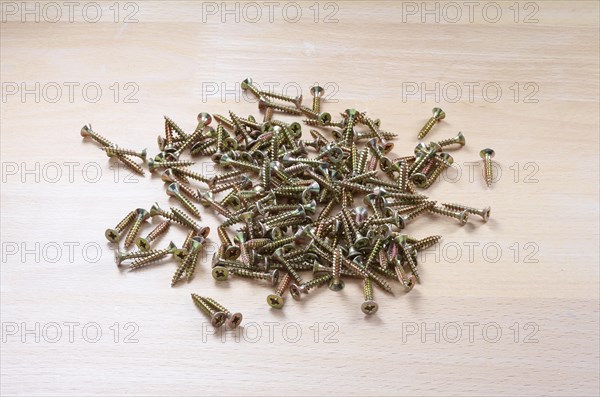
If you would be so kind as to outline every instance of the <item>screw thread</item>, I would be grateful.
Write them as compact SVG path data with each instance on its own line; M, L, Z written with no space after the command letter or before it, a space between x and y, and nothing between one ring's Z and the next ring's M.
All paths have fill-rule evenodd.
M134 220L136 217L136 213L135 211L131 211L116 225L114 229L119 232L121 232L127 228Z
M334 282L338 283L340 279L342 262L341 258L342 256L342 252L341 247L338 247L334 252L333 256L332 265L332 275Z
M139 217L137 217L126 237L125 242L124 244L125 248L130 248L133 244L136 238L141 226L143 219Z
M408 221L412 220L425 212L434 206L435 206L436 202L437 201L427 201L427 202L419 205L410 212L409 213L404 215L403 218L405 222Z
M327 273L321 276L317 277L316 277L302 284L306 292L307 292L314 288L330 281L333 277L331 273Z
M129 270L131 271L136 270L161 259L169 253L169 249L161 249L163 250L148 251L152 253L148 255L137 259L130 265Z
M484 161L484 165L485 171L484 169L485 175L485 180L488 187L490 187L492 183L493 175L492 164L490 155L486 155Z
M363 286L364 300L367 301L372 301L373 299L373 289L372 280L368 277L363 279Z
M154 229L147 235L146 239L149 243L153 241L160 236L168 231L170 227L171 223L169 220L167 220L162 222Z
M292 276L288 273L286 273L280 281L276 290L276 294L280 296L282 296L289 286L292 280Z
M219 303L213 299L208 297L203 297L203 300L212 306L217 310L223 312L227 314L230 314L231 312Z
M176 194L175 196L188 211L198 218L202 217L201 216L200 213L198 209L191 201L181 194Z
M270 223L267 225L271 228L281 228L293 226L298 226L306 224L311 219L308 219L304 216L294 216L296 217L291 217L288 219L275 223Z
M103 146L108 147L112 147L116 145L110 141L110 140L99 134L93 131L89 130L88 129L89 135L90 137L97 142Z
M422 128L419 132L418 137L419 140L421 140L429 133L432 128L437 122L436 118L435 117L431 117Z
M189 249L192 238L196 236L196 231L194 230L190 230L187 234L182 245L182 248L187 250L188 249Z
M442 173L443 171L447 169L449 165L447 163L443 162L442 162L435 167L432 173L428 176L428 180L424 188L427 188L431 186L439 177Z
M169 125L173 132L177 133L181 138L186 139L187 139L188 135L184 132L182 128L181 128L170 118L166 116L164 116L165 120L165 122Z
M196 231L200 229L200 226L181 210L175 207L170 207L173 217L177 220L175 221L191 229Z
M269 243L263 246L261 251L266 252L270 252L278 248L291 243L294 241L294 236L290 236L285 238L279 239Z
M320 106L321 100L319 96L318 95L314 95L316 96L313 96L312 105L312 110L316 113L320 113Z
M197 252L191 253L192 257L185 268L184 273L187 281L189 282L192 278L195 272L195 270L199 256L199 251L195 251Z
M417 265L412 256L405 245L400 243L399 248L403 255L410 268L412 273L417 281L420 281L420 277L419 277L417 269Z
M452 211L452 210L441 207L434 206L434 207L429 208L428 211L434 213L449 217L455 219L460 220L463 218L463 214L467 214L468 213L460 212Z
M344 137L342 144L342 145L346 146L350 145L354 135L354 116L348 116L347 123L344 129L343 137Z
M202 312L210 317L212 317L216 312L216 310L215 310L210 307L203 301L201 297L196 294L192 294L192 299L195 304Z
M201 174L190 170L185 168L180 168L174 167L173 170L176 174L183 175L201 182L207 183L207 185L210 181L205 177Z
M145 174L144 169L139 165L129 158L124 155L116 155L116 158L123 163L124 166L133 172L142 176L146 175Z
M264 273L245 269L237 268L232 268L231 271L234 274L238 276L254 279L268 280L268 279L272 278L272 274L270 273Z
M438 235L433 235L419 240L411 245L414 250L419 251L424 250L434 245L438 242L440 241L442 236Z

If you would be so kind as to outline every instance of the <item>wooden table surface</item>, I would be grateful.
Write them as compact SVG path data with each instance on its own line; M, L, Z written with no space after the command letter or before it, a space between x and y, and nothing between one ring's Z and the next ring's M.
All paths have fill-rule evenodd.
M598 247L599 47L599 5L596 1L474 2L308 2L243 3L141 2L22 3L2 2L1 45L2 121L1 395L490 395L599 395L599 255ZM427 193L432 199L492 207L492 218L487 224L472 218L464 228L449 219L427 216L415 221L405 230L413 236L444 235L440 244L419 257L422 283L406 295L396 284L393 296L375 290L380 312L369 318L361 313L361 284L350 281L339 294L322 287L298 303L288 298L284 311L269 310L264 298L272 289L263 283L235 280L219 284L210 277L210 259L216 247L218 216L204 210L202 223L213 230L193 282L170 289L173 262L136 273L120 271L102 234L132 208L170 204L159 176L133 177L78 132L85 123L122 146L157 152L156 136L163 131L163 114L171 117L186 131L194 129L198 111L260 115L255 100L240 94L239 82L250 76L262 87L294 95L300 88L308 105L311 96L307 89L316 81L328 89L323 108L335 115L352 106L380 120L383 129L399 133L393 154L410 155L418 141L415 135L437 105L448 114L426 139L439 140L463 131L468 145L452 153L456 164ZM245 315L243 331L215 333L191 302L191 292L210 296ZM497 179L489 191L483 183L479 151L486 147L494 148ZM216 172L209 159L194 166L209 176ZM184 232L173 227L165 241L182 242Z

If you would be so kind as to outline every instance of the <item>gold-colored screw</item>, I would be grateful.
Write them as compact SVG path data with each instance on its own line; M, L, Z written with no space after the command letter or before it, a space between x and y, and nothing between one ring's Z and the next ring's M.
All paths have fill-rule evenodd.
M130 248L133 244L136 238L141 226L142 222L146 221L150 216L149 212L141 208L135 209L136 218L134 222L125 239L125 243L124 244L125 248Z
M134 156L146 161L147 153L147 149L143 149L140 153L134 150L116 147L111 147L105 146L100 148L101 150L105 151L108 156L113 157L119 155L123 156L128 155Z
M121 237L121 233L133 222L136 217L136 211L131 211L113 228L108 228L105 232L105 236L110 243L115 243L119 241Z
M283 296L285 291L289 286L292 280L292 276L287 272L280 281L276 291L274 293L267 296L267 302L272 308L279 309L283 307L285 300Z
M311 87L310 92L313 97L312 108L313 112L320 113L320 108L321 98L324 94L325 92L324 88L318 85L315 85Z
M169 246L165 249L160 250L148 251L151 254L139 258L134 261L129 267L129 271L133 271L139 269L159 260L163 258L170 253L175 256L182 250L178 249L174 243L170 242Z
M87 124L82 127L80 131L81 136L85 137L89 137L91 138L103 146L116 146L116 145L106 138L99 134L93 131L91 124Z
M378 310L378 304L374 301L373 296L373 291L372 280L368 277L363 279L363 283L364 301L361 305L361 311L366 314L369 315L375 314Z
M467 211L468 213L480 216L484 222L487 222L490 216L491 211L491 207L487 207L480 209L475 208L467 206L461 204L451 203L443 203L442 205L450 209L457 211Z
M337 247L334 251L332 262L332 279L329 284L329 289L333 291L339 291L343 289L345 285L344 281L341 279L342 255L342 247Z
M446 115L444 111L440 108L432 108L432 116L421 129L418 135L419 140L423 139L430 131L435 124L444 119Z
M145 237L141 237L136 240L136 244L139 249L143 251L146 251L150 249L150 243L169 230L171 223L170 219L162 222Z
M492 184L493 172L492 167L492 163L491 159L495 156L495 151L489 148L487 148L480 151L480 156L484 161L484 174L486 183L489 188Z

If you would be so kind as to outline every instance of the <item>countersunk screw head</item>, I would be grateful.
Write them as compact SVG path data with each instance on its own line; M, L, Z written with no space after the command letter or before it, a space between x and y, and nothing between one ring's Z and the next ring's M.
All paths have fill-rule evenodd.
M332 117L330 113L326 112L323 112L319 114L318 120L321 122L325 124L329 124L332 120Z
M485 159L486 155L489 155L490 158L493 158L495 154L495 152L493 149L487 148L480 151L480 157L484 159Z
M120 249L116 249L114 253L114 258L115 262L117 265L121 265L122 261L123 261L126 254L126 252Z
M466 140L462 132L459 132L457 135L456 139L458 140L455 142L461 146L464 146L466 144Z
M241 313L237 312L230 315L226 323L227 326L231 329L238 327L241 323L243 319L243 315Z
M180 195L180 191L178 185L175 183L171 183L167 188L167 195L176 197Z
M283 307L284 303L284 298L281 296L277 294L269 294L267 297L267 302L271 307L276 309L280 309Z
M87 124L83 126L80 131L81 136L86 137L90 136L92 131L92 127L91 124Z
M450 154L446 153L440 153L439 156L440 159L448 166L452 165L454 161L453 157Z
M150 244L147 240L146 238L141 237L136 240L136 245L140 250L145 251L149 250L150 248Z
M205 112L202 112L197 115L197 121L205 126L209 125L212 121L212 118L210 114Z
M296 300L300 300L301 298L301 294L303 293L307 293L307 291L305 287L301 285L300 286L294 283L292 284L291 284L289 288L292 298Z
M217 312L212 316L211 321L211 325L216 328L220 327L227 321L227 317L226 313L222 312Z
M353 118L359 113L356 109L350 108L345 110L345 114L351 118Z
M105 232L105 236L109 242L114 243L116 243L120 238L120 233L116 230L111 228L107 228Z
M149 213L151 217L158 215L163 212L158 203L155 202L152 206Z
M144 209L142 208L138 208L134 211L136 211L136 214L141 221L143 221L147 219L150 215L150 213Z
M371 300L369 300L362 303L361 308L362 312L368 315L370 315L375 314L378 310L378 305L375 301Z
M460 215L458 219L461 225L463 225L467 223L469 215L469 212L465 210L461 212L460 211Z
M318 85L315 85L310 88L310 92L312 96L321 97L324 95L325 91L322 87Z
M161 176L162 181L167 182L176 182L178 181L177 177L172 169L166 169Z
M231 260L233 260L239 257L241 253L241 249L237 246L231 245L226 248L223 255L224 259Z
M330 290L334 291L338 291L342 290L345 286L345 285L344 281L340 279L336 281L332 279L329 284L328 286Z
M215 280L220 281L224 281L228 279L229 272L227 268L222 266L217 266L212 269L212 276Z
M253 84L253 80L251 78L247 78L241 82L241 88L244 90L248 89Z
M432 109L433 118L437 121L444 119L446 116L445 112L440 108L438 108L436 107Z
M422 188L426 187L428 180L427 176L425 174L421 173L416 173L411 176L411 181L418 187Z
M485 207L482 211L482 217L485 223L486 222L487 222L490 216L491 212L491 207L487 206L489 207Z

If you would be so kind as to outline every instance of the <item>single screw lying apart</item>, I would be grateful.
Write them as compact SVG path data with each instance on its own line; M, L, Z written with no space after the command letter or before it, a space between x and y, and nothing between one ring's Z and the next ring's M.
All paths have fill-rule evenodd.
M485 223L487 222L490 216L491 212L491 207L487 207L480 209L473 208L465 205L453 203L443 203L442 205L452 210L459 211L465 211L471 214L477 215L481 217Z
M418 137L419 140L423 139L430 131L434 125L446 117L445 113L441 108L437 108L437 107L432 109L433 116L429 119L419 132Z
M484 175L487 186L490 187L492 183L493 175L492 167L492 163L491 159L494 157L495 153L492 149L487 148L480 151L480 156L484 161Z

